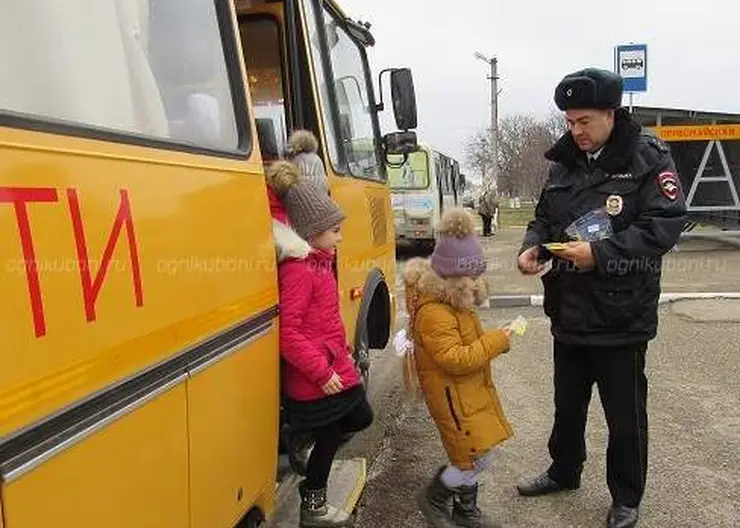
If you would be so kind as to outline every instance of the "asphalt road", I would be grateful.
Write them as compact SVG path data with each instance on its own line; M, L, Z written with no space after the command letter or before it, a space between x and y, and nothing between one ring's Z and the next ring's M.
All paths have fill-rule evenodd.
M651 344L648 355L650 442L648 487L642 508L641 527L735 527L740 525L740 341L737 324L740 319L740 301L686 301L661 308L660 336ZM494 377L506 411L515 430L515 437L503 446L493 470L483 476L480 505L509 527L580 527L603 526L610 500L605 481L606 424L595 390L587 433L589 455L580 491L535 499L519 498L514 487L520 476L536 474L548 465L546 446L552 419L551 352L549 324L539 308L486 311L482 316L485 325L497 326L521 313L531 322L527 334L514 343L511 352L494 362ZM376 358L374 369L375 388L384 396L374 398L379 419L372 431L357 436L347 448L355 454L364 453L372 460L369 481L355 526L361 528L426 526L415 504L414 496L445 458L434 426L423 403L413 404L403 401L399 365L389 350Z
M651 344L648 354L650 441L648 486L641 514L640 527L740 527L740 326L740 301L724 300L683 301L661 307L659 335ZM589 455L580 491L535 499L519 498L514 487L520 476L537 474L549 464L546 446L552 419L552 368L549 323L540 308L485 310L482 314L483 323L494 327L521 314L531 322L526 336L517 339L510 353L494 362L494 376L506 411L515 430L515 437L504 445L493 470L483 476L480 505L509 527L580 527L603 526L610 500L605 480L606 427L596 389L591 407L587 436ZM369 480L355 525L359 528L396 528L425 526L413 498L445 458L438 435L423 403L413 403L404 398L400 363L392 349L374 352L371 374L370 398L377 416L372 428L356 436L341 452L342 457L365 456L370 463ZM721 244L693 241L684 243L665 259L663 292L740 292L740 250ZM539 280L520 276L513 260L524 230L511 227L482 242L489 262L487 277L493 294L542 293ZM399 278L405 260L419 253L401 247L398 266ZM397 278L396 288L403 308L401 281Z

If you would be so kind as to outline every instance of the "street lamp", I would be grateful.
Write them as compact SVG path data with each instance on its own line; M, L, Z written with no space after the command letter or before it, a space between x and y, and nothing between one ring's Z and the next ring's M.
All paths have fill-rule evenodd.
M490 74L488 78L491 82L491 117L490 130L491 152L493 160L493 167L490 175L488 181L484 182L484 187L488 187L494 183L497 179L498 173L498 103L497 105L498 94L497 57L490 58L479 52L475 52L474 57L488 64L490 68Z

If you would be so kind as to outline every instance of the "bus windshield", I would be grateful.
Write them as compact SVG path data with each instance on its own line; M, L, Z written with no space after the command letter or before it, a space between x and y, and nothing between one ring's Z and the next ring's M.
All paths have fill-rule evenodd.
M402 166L388 166L388 174L389 184L392 189L425 189L429 187L429 161L426 151L415 151L409 155L407 160ZM403 156L389 156L389 160L393 165L397 165L402 162Z

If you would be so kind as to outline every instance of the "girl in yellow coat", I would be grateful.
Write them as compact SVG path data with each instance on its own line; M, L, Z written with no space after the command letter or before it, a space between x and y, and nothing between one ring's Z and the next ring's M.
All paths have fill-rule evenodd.
M494 448L512 435L512 430L504 414L491 378L491 360L509 349L510 330L483 330L474 308L482 304L487 294L483 274L486 268L486 261L478 241L472 216L463 209L454 209L446 213L440 221L437 244L430 259L411 259L404 270L410 331L413 339L415 364L420 388L430 413L436 423L450 463L442 467L419 497L419 505L427 520L436 526L448 528L455 527L484 528L498 526L477 508L478 475L490 466Z

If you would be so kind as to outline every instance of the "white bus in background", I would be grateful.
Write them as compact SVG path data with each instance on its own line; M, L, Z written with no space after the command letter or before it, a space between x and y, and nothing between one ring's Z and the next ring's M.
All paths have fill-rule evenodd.
M427 146L420 145L418 150L408 155L405 161L401 156L389 157L388 176L395 222L396 239L398 243L410 242L425 246L434 246L436 227L441 216L446 209L461 205L465 181L460 172L460 163L444 154Z

